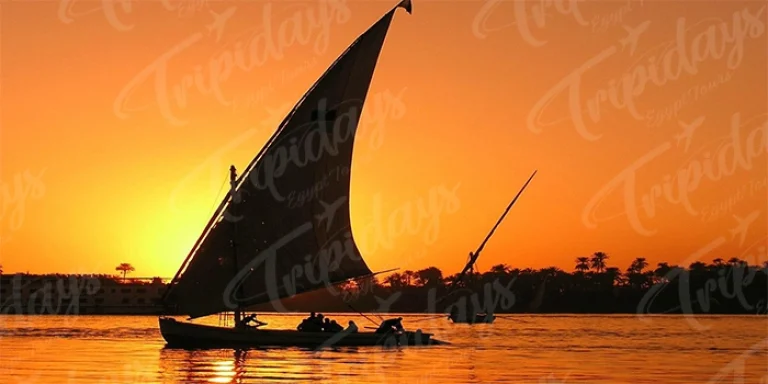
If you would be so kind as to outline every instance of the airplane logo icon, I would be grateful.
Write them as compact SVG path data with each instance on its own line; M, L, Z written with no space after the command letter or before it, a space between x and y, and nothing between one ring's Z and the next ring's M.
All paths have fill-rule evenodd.
M285 118L285 114L289 112L293 106L293 105L287 102L276 108L272 108L265 105L265 109L268 113L269 117L263 120L261 124L265 127L271 129L278 124Z
M378 306L378 312L389 312L390 308L397 300L402 294L401 290L394 293L388 298L381 298L375 295L374 297L377 302Z
M214 18L214 22L206 26L209 32L216 31L216 41L218 42L222 35L226 22L231 18L235 11L237 7L232 6L220 14L215 13L214 11L210 11Z
M650 24L650 19L634 28L623 26L626 31L628 32L628 36L624 38L619 40L622 46L622 50L629 46L630 48L630 55L633 55L640 37L648 28Z
M330 230L331 225L336 212L342 204L346 201L347 197L346 196L342 196L334 202L330 204L323 202L325 201L320 200L320 204L324 207L324 212L315 216L319 223L326 219L326 230Z
M734 218L738 223L736 227L730 230L731 234L735 239L737 235L740 235L739 241L740 247L744 243L746 236L748 230L752 223L758 218L760 214L760 210L756 210L750 214L745 218L738 217L737 215L733 215Z
M683 121L679 121L680 126L683 127L683 132L675 136L677 142L678 147L684 139L685 143L684 151L687 152L691 142L692 136L696 129L701 126L706 117L702 116L692 122L688 124L684 123Z

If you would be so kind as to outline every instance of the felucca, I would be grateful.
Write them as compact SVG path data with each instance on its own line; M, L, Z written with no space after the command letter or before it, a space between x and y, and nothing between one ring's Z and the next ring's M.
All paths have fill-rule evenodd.
M244 171L238 177L234 165L230 169L230 191L217 209L170 284L162 301L171 313L188 315L190 320L234 310L235 327L215 326L182 321L166 316L159 317L160 332L170 347L269 346L308 346L427 345L435 342L429 333L415 332L386 333L341 331L334 333L248 327L244 324L243 309L249 306L270 302L372 274L361 255L351 232L349 207L350 171L355 134L377 61L392 19L399 7L411 13L411 0L404 0L382 17L347 48L299 101ZM312 191L312 198L297 206L284 197L291 192Z

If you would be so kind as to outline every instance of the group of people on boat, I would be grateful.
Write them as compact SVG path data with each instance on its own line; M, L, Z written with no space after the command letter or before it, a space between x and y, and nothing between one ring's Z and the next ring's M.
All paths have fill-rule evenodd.
M330 332L334 333L343 331L349 333L354 333L358 332L358 327L351 319L346 329L333 320L320 313L311 312L310 316L302 320L296 330L306 332ZM391 333L398 334L402 334L405 330L402 324L402 317L384 320L374 333L384 334ZM257 314L244 315L236 326L238 328L257 328L268 324L257 319Z
M336 322L336 321L324 316L323 314L316 314L313 311L308 318L303 319L297 328L297 330L305 332L339 332L343 331L352 332L357 332L358 328L354 322L350 320L348 328L346 329Z
M349 326L345 329L335 321L323 315L312 312L308 318L303 319L301 323L298 325L297 330L304 332L341 332L354 333L358 332L358 326L350 319ZM383 321L376 330L375 333L384 334L391 333L398 334L402 334L405 330L402 324L402 317L398 317Z

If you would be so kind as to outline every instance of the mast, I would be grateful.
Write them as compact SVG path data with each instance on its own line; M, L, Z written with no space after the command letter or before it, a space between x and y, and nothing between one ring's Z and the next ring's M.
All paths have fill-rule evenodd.
M474 253L470 252L469 260L465 267L461 272L454 280L451 285L452 289L463 277L467 271L472 270L475 263L484 247L488 241L505 217L511 208L526 188L537 172L536 170L533 173L507 207L504 212L478 248Z
M231 245L232 249L233 271L235 275L239 272L237 252L237 220L231 220L232 226ZM229 209L232 210L237 202L237 175L235 166L231 165L230 170L230 195L232 204L229 205ZM241 311L241 305L239 301L237 301L237 305L234 311L234 315L235 327L239 326L242 318ZM242 286L239 286L237 292L239 297L243 297Z

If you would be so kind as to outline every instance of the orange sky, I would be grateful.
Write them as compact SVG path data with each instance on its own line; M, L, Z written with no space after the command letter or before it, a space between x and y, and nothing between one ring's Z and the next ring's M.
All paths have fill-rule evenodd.
M768 218L766 187L768 137L765 5L758 2L644 2L567 2L541 9L546 2L443 2L415 0L413 16L399 11L393 22L372 83L355 148L352 182L352 230L371 269L440 267L449 274L458 271L534 168L540 171L478 260L481 270L502 262L521 268L557 266L571 271L575 258L600 250L610 254L609 264L625 269L633 258L689 264L695 252L713 242L717 247L700 259L736 257L764 261ZM1 159L0 261L6 272L112 272L120 261L134 264L137 276L172 276L202 230L217 201L230 164L244 168L292 106L344 48L393 5L393 1L248 2L128 1L105 7L94 1L63 0L55 2L3 3L0 55ZM219 38L205 27L230 7L235 7ZM734 215L754 220L742 239ZM680 138L684 123L695 126L689 141Z

